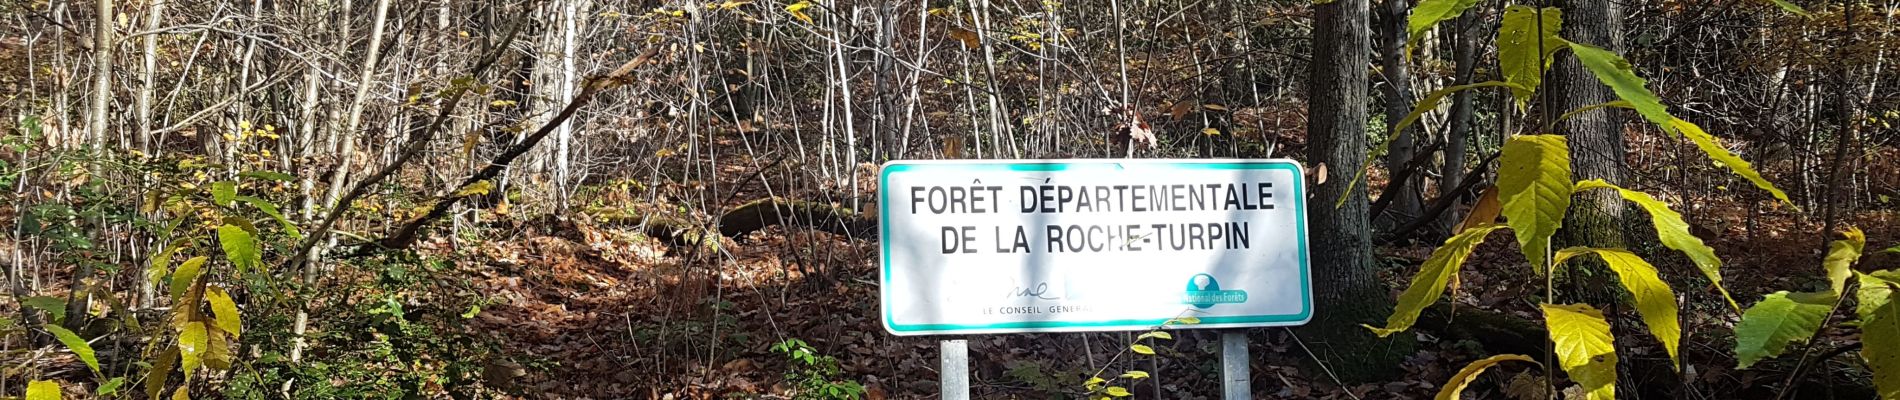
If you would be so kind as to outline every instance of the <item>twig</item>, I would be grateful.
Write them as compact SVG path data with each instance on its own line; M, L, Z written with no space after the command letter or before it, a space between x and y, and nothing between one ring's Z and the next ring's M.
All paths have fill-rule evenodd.
M474 194L464 192L459 189L494 178L510 166L513 161L533 148L543 139L573 116L582 107L588 104L601 91L623 85L629 82L628 76L634 69L652 60L658 53L660 47L655 46L606 75L588 78L581 92L558 113L535 132L507 149L476 174L467 178L447 195L439 196L426 214L403 224L394 234L374 242L364 244L351 253L350 257L364 256L383 250L407 248L420 238L420 231L433 221L445 216L451 207Z
M425 129L411 133L402 147L399 157L386 165L381 169L357 182L355 186L335 203L328 205L329 211L317 226L295 248L291 254L301 255L307 254L319 243L324 240L341 216L350 209L349 205L409 161L424 148L429 139L446 126L454 109L468 91L466 86L453 91L440 107L436 116ZM525 22L517 21L505 34L502 44L491 48L477 63L471 72L470 77L479 77L498 60L501 54L505 53ZM309 257L288 257L283 267L298 266L311 261ZM293 270L280 267L279 271Z
M1314 353L1308 347L1290 328L1281 328L1293 338L1302 349L1326 374L1342 391L1355 400L1362 400L1348 388L1325 363L1325 362Z

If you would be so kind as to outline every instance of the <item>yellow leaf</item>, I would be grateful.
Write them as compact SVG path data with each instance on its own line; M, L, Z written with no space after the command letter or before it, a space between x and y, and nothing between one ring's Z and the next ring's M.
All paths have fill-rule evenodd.
M1863 321L1861 328L1863 345L1861 352L1873 373L1873 379L1880 399L1887 400L1900 399L1900 302L1889 301L1870 314L1869 319Z
M1865 234L1858 227L1851 227L1843 233L1845 239L1831 242L1829 246L1829 252L1823 263L1827 274L1832 292L1838 295L1843 293L1846 280L1853 275L1852 266L1861 256L1864 251L1865 241Z
M1759 188L1767 191L1777 199L1798 210L1785 193L1768 181L1746 161L1715 142L1714 137L1704 131L1698 126L1690 122L1678 119L1672 119L1666 129L1680 133L1696 144L1698 148L1711 157L1714 161L1727 167Z
M1154 350L1150 347L1145 345L1137 344L1130 345L1130 349L1136 353L1147 355L1154 355Z
M61 386L57 382L43 380L36 380L28 383L25 395L25 400L62 400Z
M1221 111L1227 111L1228 108L1220 104L1209 103L1207 104L1203 104L1202 107L1208 110Z
M1220 135L1220 130L1212 127L1207 127L1202 130L1203 135L1211 136Z
M1489 368L1505 361L1521 361L1539 364L1528 356L1513 354L1498 355L1475 361L1467 365L1454 375L1441 389L1436 396L1435 400L1459 400L1462 390L1480 374Z
M1499 65L1506 82L1514 84L1513 93L1520 109L1524 107L1529 99L1540 87L1542 75L1550 66L1555 52L1564 48L1565 41L1559 37L1562 23L1562 12L1556 6L1540 9L1521 5L1506 6L1497 35Z
M207 257L203 256L200 256L189 259L181 264L173 273L173 277L169 286L170 294L175 301L186 294L185 293L196 280L200 274L202 265L207 261Z
M210 304L215 317L215 324L219 330L230 334L234 337L241 335L241 324L237 307L231 297L221 286L208 286L205 297Z
M457 190L453 195L457 197L463 197L479 195L485 195L491 192L494 186L493 182L489 180L483 179L465 186Z
M812 18L803 11L813 6L809 0L803 0L785 7L785 10L796 18L808 24L814 23L813 22Z
M181 358L181 369L188 381L193 371L202 365L205 353L209 350L209 339L206 326L201 322L188 322L179 335L178 340Z
M1475 247L1483 242L1486 235L1505 226L1488 224L1472 228L1454 236L1433 252L1399 298L1393 314L1388 317L1385 328L1363 325L1382 338L1409 329L1416 321L1421 311L1437 300L1444 291L1450 277L1454 276Z
M1576 247L1563 250L1558 257L1561 261L1582 253L1597 254L1618 277L1633 299L1637 308L1650 332L1661 341L1676 368L1681 368L1678 353L1681 334L1678 306L1673 292L1665 282L1661 280L1655 267L1638 256L1623 249L1585 248Z
M1614 351L1609 326L1601 312L1586 304L1556 305L1547 303L1542 305L1548 331L1561 366L1569 374L1570 378L1581 386L1590 400L1614 400L1617 356Z
M183 385L176 389L171 397L172 400L189 400L189 398L187 390L189 385Z
M1104 393L1110 396L1115 397L1128 397L1133 395L1125 388L1117 386L1113 386L1107 388Z
M1681 252L1690 259L1718 290L1731 307L1739 312L1740 308L1723 286L1720 271L1723 262L1715 255L1714 250L1693 234L1681 215L1671 209L1664 203L1646 193L1621 188L1599 179L1579 181L1575 190L1580 191L1594 189L1615 189L1622 198L1636 204L1650 215L1652 224L1657 232L1659 241L1667 247Z
M1166 340L1172 340L1173 338L1170 333L1163 331L1151 331L1138 336L1136 341L1152 338Z
M1501 213L1515 232L1520 250L1535 268L1542 269L1546 266L1545 253L1548 249L1550 238L1562 226L1563 218L1568 208L1573 187L1570 159L1565 138L1557 135L1523 135L1511 138L1503 145L1498 180Z

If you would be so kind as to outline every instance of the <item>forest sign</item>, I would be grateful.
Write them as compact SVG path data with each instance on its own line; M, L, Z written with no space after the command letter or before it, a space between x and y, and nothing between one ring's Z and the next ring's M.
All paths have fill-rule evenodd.
M1152 329L1175 317L1198 317L1197 328L1301 325L1312 315L1306 234L1302 167L1292 160L1216 160L898 161L885 164L880 175L881 299L884 327L896 335L1125 330Z

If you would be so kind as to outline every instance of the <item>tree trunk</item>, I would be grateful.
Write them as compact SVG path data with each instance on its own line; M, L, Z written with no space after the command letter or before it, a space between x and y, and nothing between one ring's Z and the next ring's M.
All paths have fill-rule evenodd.
M97 0L96 30L93 40L94 74L92 100L88 111L87 128L90 132L91 146L96 150L101 150L107 147L107 110L112 97L111 82L114 49L113 26L114 16L112 0Z
M1315 202L1308 215L1314 227L1309 238L1313 253L1327 255L1312 259L1315 281L1317 306L1316 318L1302 330L1320 360L1343 380L1358 382L1374 380L1395 371L1399 358L1410 353L1411 344L1402 334L1388 340L1379 339L1358 324L1380 322L1391 310L1390 296L1376 278L1368 216L1368 198L1363 190L1354 191L1342 207L1332 207L1330 199L1340 198L1347 185L1348 179L1333 179L1316 185L1312 198L1329 200ZM1308 117L1308 162L1314 169L1322 165L1332 171L1355 171L1362 168L1366 156L1367 78L1366 67L1370 61L1368 32L1369 0L1342 0L1315 6L1312 70L1309 79L1309 110L1323 110Z
M1454 190L1460 186L1467 155L1467 137L1472 132L1474 106L1471 91L1467 90L1453 94L1450 118L1450 128L1447 134L1439 183L1439 196L1462 195ZM1452 23L1453 27L1447 31L1452 33L1454 70L1453 85L1470 84L1474 75L1476 42L1480 36L1475 11L1464 14ZM1455 213L1446 213L1440 220L1442 229L1448 235L1454 225L1460 222L1462 217Z
M1408 40L1407 21L1411 6L1409 0L1382 0L1380 7L1382 11L1379 21L1382 77L1386 84L1382 86L1384 120L1389 127L1408 114L1414 103L1405 48ZM1400 174L1413 159L1421 130L1415 124L1397 137L1383 161L1390 176L1407 176L1404 182L1387 186L1396 193L1382 195L1397 196L1383 215L1373 216L1382 229L1389 229L1396 225L1418 218L1422 210L1422 173Z
M561 78L558 93L559 104L570 103L577 88L579 74L575 63L579 32L578 12L581 7L578 0L564 0L559 3L560 10L561 54L560 72ZM573 184L572 168L570 151L574 134L574 123L563 123L556 132L556 142L554 158L556 191L555 196L557 213L566 211Z
M357 78L357 90L351 102L348 116L343 129L335 134L342 136L342 144L338 162L324 205L329 208L349 207L349 204L337 204L350 170L355 151L355 140L369 92L372 86L382 44L386 18L391 0L377 0L372 18L372 27L366 53ZM292 325L295 339L290 357L293 363L300 361L305 344L303 335L307 328L307 311L299 310ZM317 280L318 258L317 254L309 254L311 262L304 264L302 275L305 284L312 284ZM334 246L334 238L326 245L311 249L312 253L321 253L324 247Z
M1568 137L1574 180L1601 179L1613 184L1625 185L1625 149L1621 109L1602 108L1576 115L1555 124L1555 133ZM1614 191L1593 190L1580 193L1574 198L1563 227L1562 239L1565 246L1624 247L1624 202ZM1571 40L1620 52L1622 40L1622 7L1611 0L1566 0L1560 2L1564 18L1562 36ZM1553 67L1554 79L1549 80L1553 86L1544 89L1546 114L1553 116L1575 109L1616 100L1615 93L1568 53L1559 53ZM1595 280L1581 283L1583 301L1600 304L1613 301L1608 271L1589 275Z

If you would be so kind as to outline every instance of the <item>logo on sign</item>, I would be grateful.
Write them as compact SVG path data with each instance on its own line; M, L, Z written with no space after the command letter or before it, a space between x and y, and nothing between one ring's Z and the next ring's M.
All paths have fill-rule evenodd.
M1241 303L1246 302L1248 298L1247 293L1242 290L1221 290L1217 279L1208 274L1203 273L1194 275L1187 284L1185 293L1182 295L1181 302L1203 309L1209 308L1216 304Z

